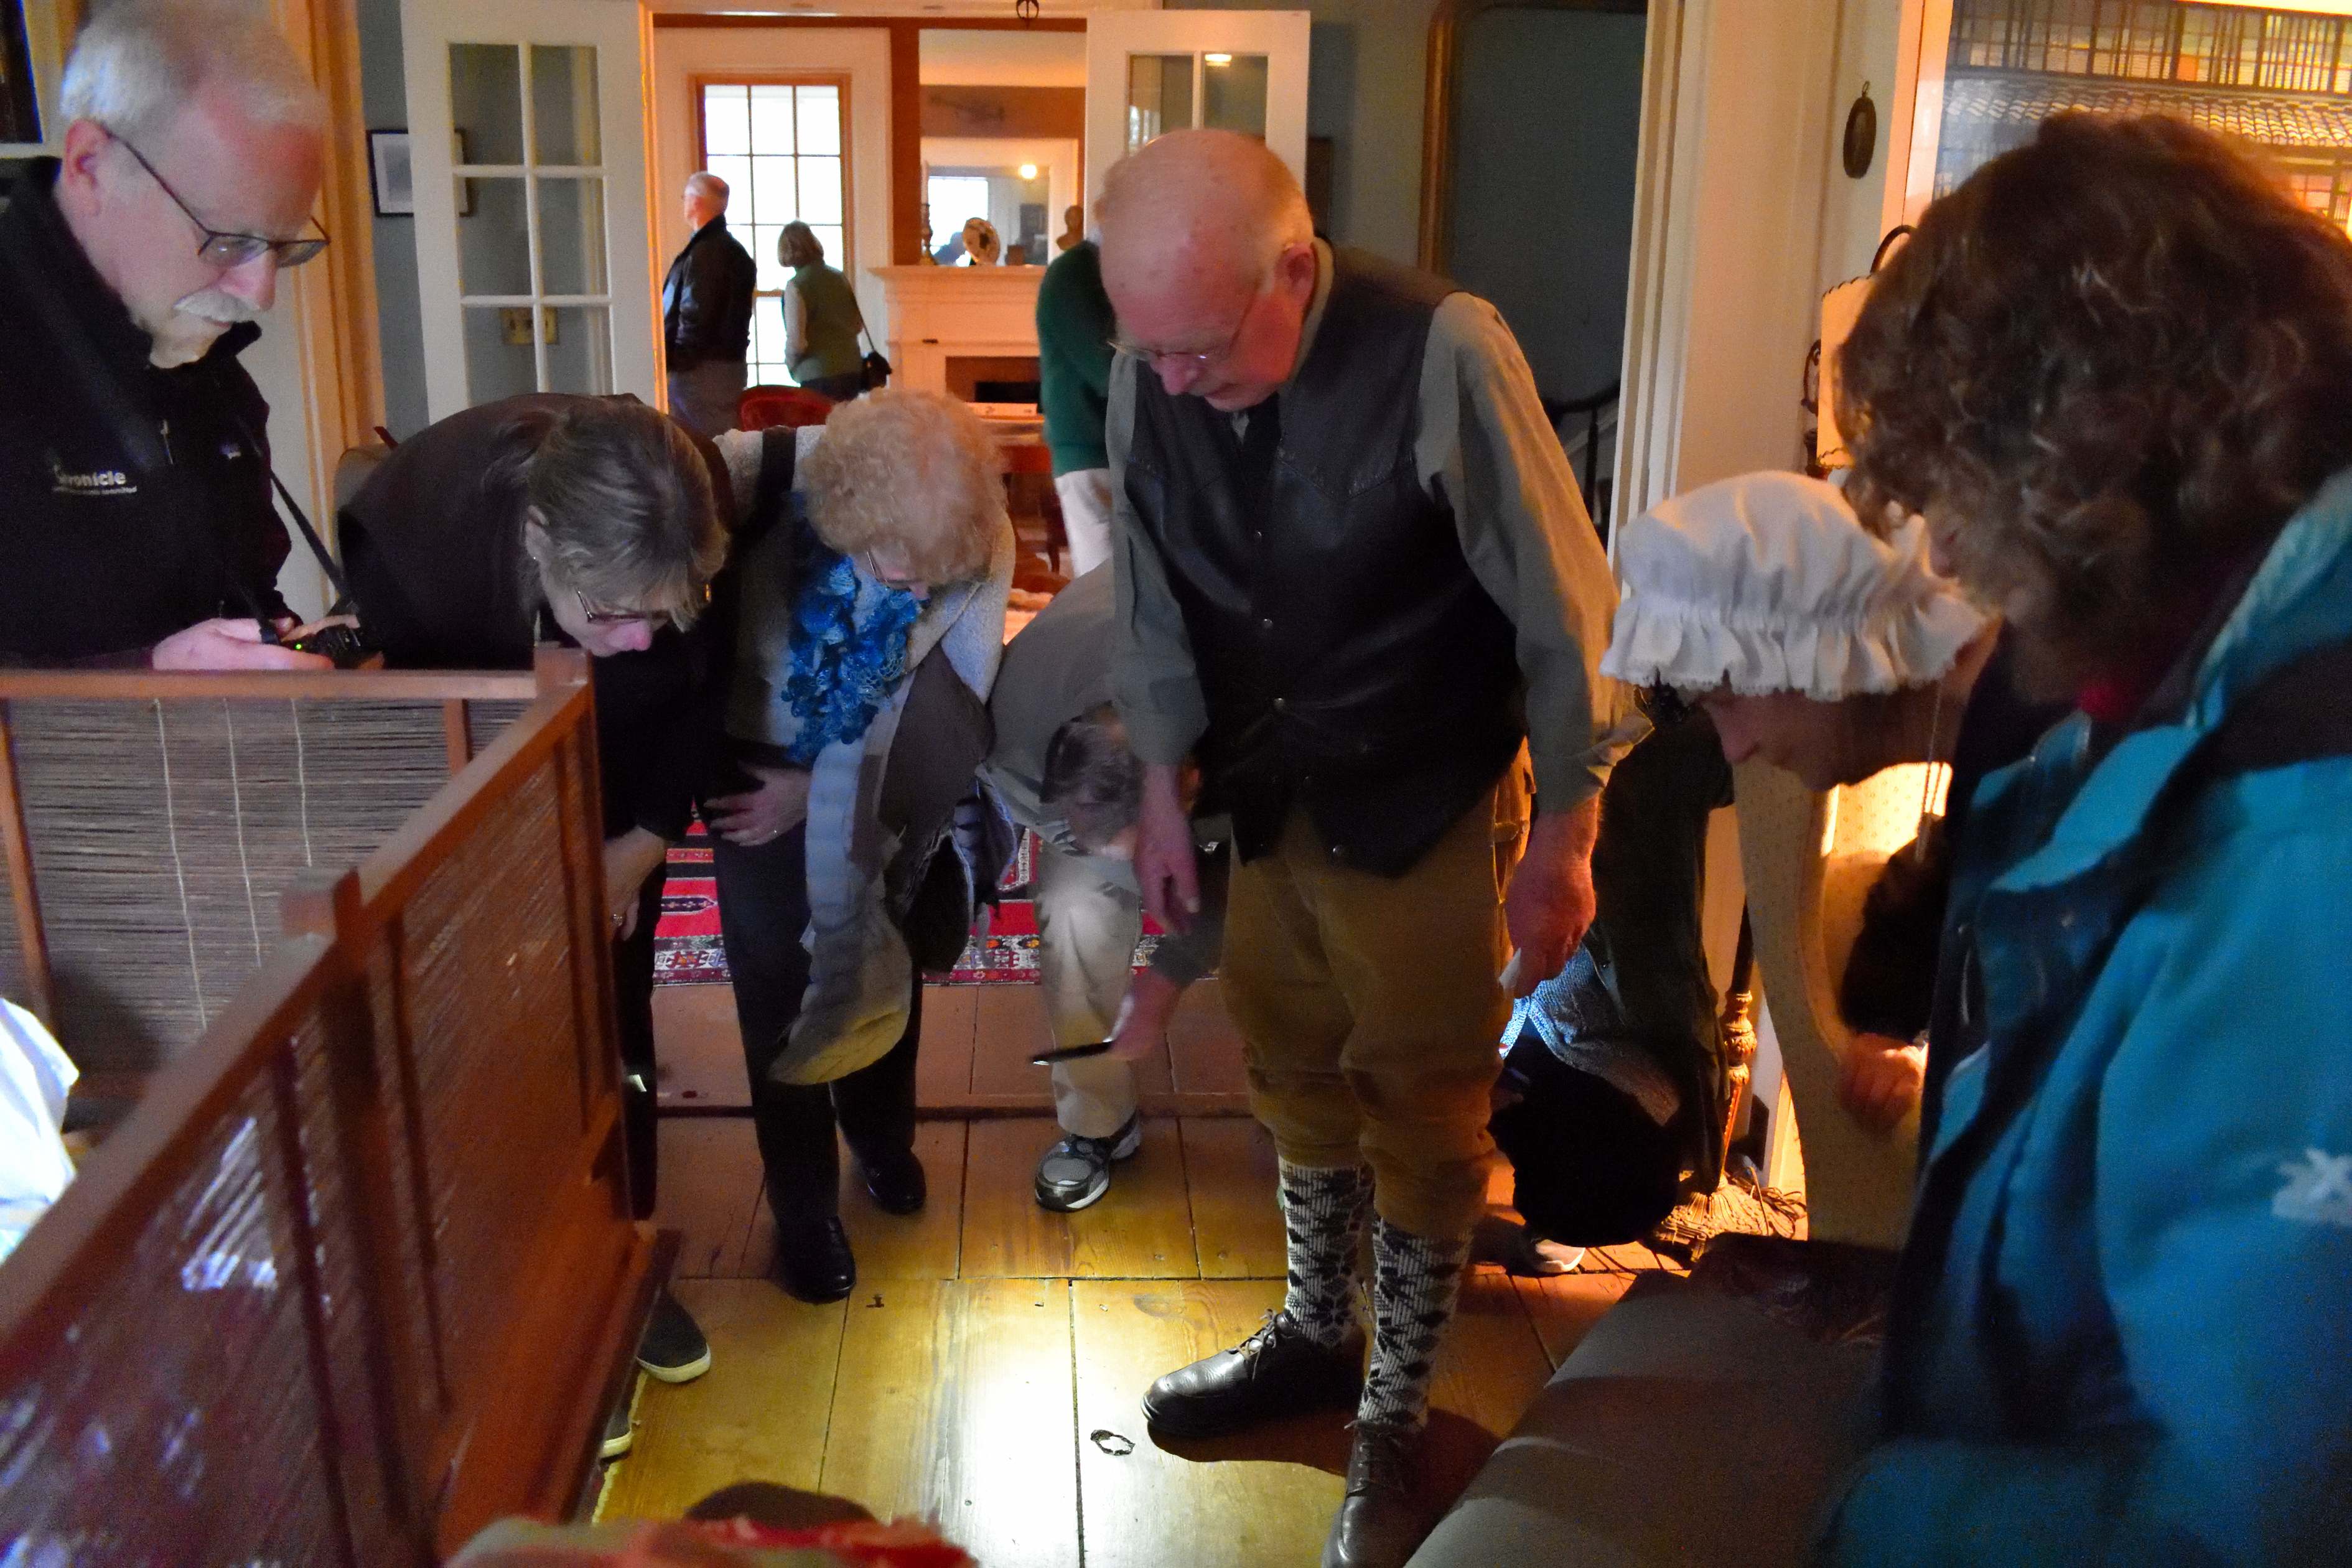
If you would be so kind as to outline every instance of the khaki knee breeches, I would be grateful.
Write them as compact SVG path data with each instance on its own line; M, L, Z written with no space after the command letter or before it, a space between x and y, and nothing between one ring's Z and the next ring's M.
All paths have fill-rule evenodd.
M1333 863L1306 813L1294 811L1276 850L1234 868L1224 969L1227 1003L1245 1040L1251 1104L1286 1162L1322 1168L1368 1163L1375 1173L1377 1211L1393 1226L1432 1239L1465 1237L1482 1211L1493 1143L1487 1133L1491 1088L1499 1072L1498 1041L1511 1011L1497 978L1508 954L1502 894L1526 816L1517 767L1493 796L1474 807L1402 878L1384 878Z

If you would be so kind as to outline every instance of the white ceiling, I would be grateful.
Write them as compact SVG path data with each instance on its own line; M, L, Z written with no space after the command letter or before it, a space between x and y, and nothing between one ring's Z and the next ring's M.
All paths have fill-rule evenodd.
M927 28L919 34L920 82L937 86L1063 87L1083 88L1086 84L1086 38L1083 33Z

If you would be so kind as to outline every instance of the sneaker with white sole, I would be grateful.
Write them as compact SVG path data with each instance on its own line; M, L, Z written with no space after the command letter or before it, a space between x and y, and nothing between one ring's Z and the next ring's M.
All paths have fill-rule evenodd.
M1108 1138L1091 1138L1069 1133L1045 1152L1037 1167L1034 1188L1037 1204L1048 1212L1066 1213L1076 1212L1098 1201L1108 1189L1112 1163L1131 1158L1139 1148L1141 1137L1139 1113L1131 1115L1124 1125Z
M635 1391L633 1383L631 1390L608 1415L601 1441L599 1458L604 1461L614 1460L627 1454L633 1446L634 1427L632 1409Z
M702 1375L711 1366L711 1352L707 1339L686 1310L665 1287L657 1295L636 1349L636 1363L646 1373L667 1384L683 1384Z

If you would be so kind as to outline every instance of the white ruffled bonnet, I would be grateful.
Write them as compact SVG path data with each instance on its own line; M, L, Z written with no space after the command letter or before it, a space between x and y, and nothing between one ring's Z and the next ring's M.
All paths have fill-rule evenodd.
M1640 686L1660 683L1690 691L1727 686L1744 696L1791 690L1824 701L1921 685L1942 677L1986 619L1930 567L1924 520L1910 518L1885 542L1865 531L1838 489L1822 480L1771 470L1718 481L1666 500L1623 527L1616 545L1622 595L1601 673Z

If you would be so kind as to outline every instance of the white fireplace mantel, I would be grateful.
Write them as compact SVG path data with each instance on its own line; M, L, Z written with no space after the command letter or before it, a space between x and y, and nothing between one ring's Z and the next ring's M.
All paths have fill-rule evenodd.
M889 309L889 353L899 385L938 391L949 390L945 366L951 356L1034 356L1039 350L1034 322L1037 292L1045 268L1031 266L970 268L915 265L871 268L883 284Z

